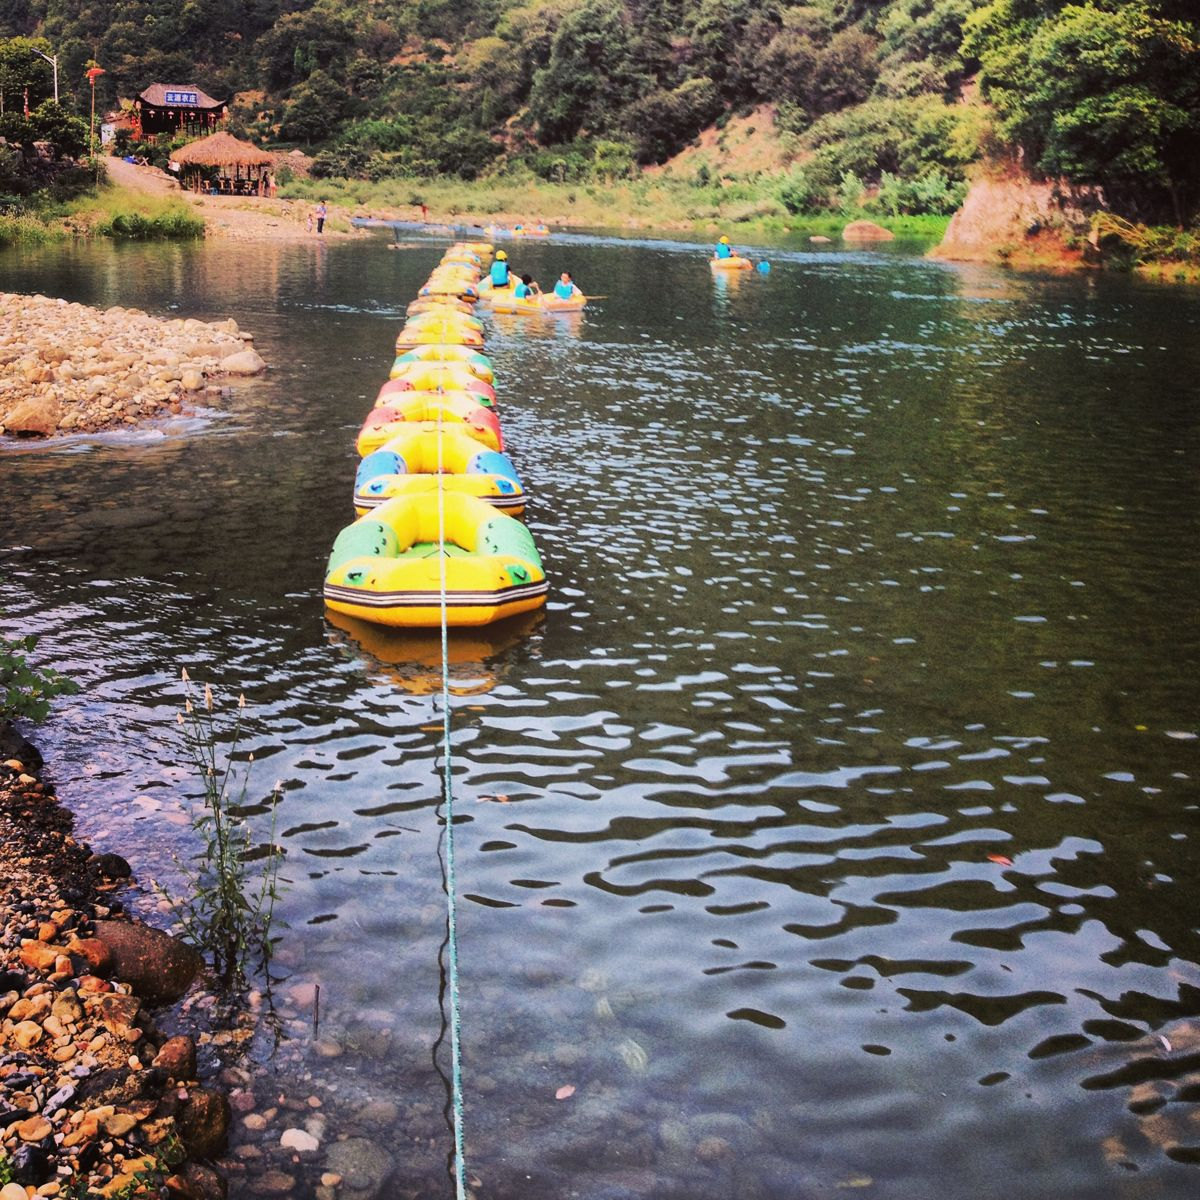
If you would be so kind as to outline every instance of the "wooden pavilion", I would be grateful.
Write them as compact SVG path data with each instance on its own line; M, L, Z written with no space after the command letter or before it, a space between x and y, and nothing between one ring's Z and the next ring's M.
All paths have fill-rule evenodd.
M182 167L182 186L218 194L241 195L267 195L270 178L269 169L274 163L274 155L222 131L186 145L173 153L172 159Z
M215 100L193 84L176 85L155 83L146 88L132 103L139 130L139 136L152 140L159 135L174 136L180 133L197 136L213 132L226 117L227 102Z

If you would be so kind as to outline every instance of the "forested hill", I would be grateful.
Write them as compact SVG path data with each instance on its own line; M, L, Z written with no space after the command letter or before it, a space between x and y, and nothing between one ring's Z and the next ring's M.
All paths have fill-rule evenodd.
M847 180L904 182L914 204L935 208L982 150L1022 149L1027 164L1083 182L1101 182L1132 211L1181 217L1195 213L1200 189L1200 16L1196 0L820 0L801 6L758 0L112 0L0 0L0 36L42 36L59 57L61 78L80 107L89 99L82 73L92 59L107 70L97 85L97 103L110 107L154 81L197 84L219 98L234 97L234 126L262 140L311 147L325 169L380 177L450 173L469 178L517 161L552 179L617 174L669 159L708 125L768 104L793 165L790 184L796 204L833 193Z

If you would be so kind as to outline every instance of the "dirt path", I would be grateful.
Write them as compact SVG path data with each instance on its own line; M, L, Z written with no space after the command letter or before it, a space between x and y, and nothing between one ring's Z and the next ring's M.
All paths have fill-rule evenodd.
M205 221L207 236L211 238L248 241L301 241L318 239L341 240L363 236L361 231L337 232L327 227L321 236L308 226L313 205L300 201L251 197L206 196L182 190L174 177L156 168L129 163L120 158L110 157L104 161L111 183L128 190L158 196L175 195L196 209ZM352 213L330 205L329 220L348 221Z

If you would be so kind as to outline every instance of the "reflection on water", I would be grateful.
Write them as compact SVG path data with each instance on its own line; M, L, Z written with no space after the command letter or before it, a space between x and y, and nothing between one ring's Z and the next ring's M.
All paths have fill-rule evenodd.
M550 321L495 318L489 332L507 444L538 502L527 515L553 583L544 618L450 643L469 1166L489 1196L791 1197L862 1188L884 1198L1030 1196L1188 1196L1194 1193L1200 1053L1197 890L1198 428L1190 384L1200 369L1200 301L1126 280L1049 280L927 263L897 252L771 250L771 274L712 279L704 247L568 237L514 248L515 266L545 279L567 270L602 303ZM441 1028L437 955L446 920L438 856L440 642L325 619L319 585L332 536L350 519L354 434L386 371L401 310L442 251L433 239L391 253L379 242L325 247L53 248L0 258L4 286L240 321L274 369L264 382L232 391L210 418L155 440L94 440L0 455L6 497L0 607L87 685L52 718L43 739L84 833L162 874L188 779L173 734L179 665L225 694L247 693L258 784L284 781L279 824L287 852L281 1009L288 1035L262 1094L324 1095L332 1129L365 1135L398 1155L397 1189L448 1196L443 1084L429 1058ZM322 1027L314 1040L307 996L321 985Z
M358 650L363 669L371 676L381 677L417 696L440 693L443 680L443 649L440 632L397 628L372 624L328 609L324 615L330 626L348 636L340 637L331 631L330 641L347 651ZM447 638L445 663L449 668L449 688L451 695L470 695L491 691L503 672L502 652L532 639L544 616L539 612L522 615L489 627L451 631Z

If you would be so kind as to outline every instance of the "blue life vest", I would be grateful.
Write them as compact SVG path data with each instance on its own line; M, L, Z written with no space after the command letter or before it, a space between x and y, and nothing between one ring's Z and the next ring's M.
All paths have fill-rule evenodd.
M570 299L574 293L575 288L572 282L565 283L560 280L555 285L554 290L557 297L564 300Z
M715 249L715 256L720 259L730 258L732 255L731 247L725 243L718 243Z
M515 285L514 294L516 298L523 299L532 296L532 289L523 282L519 282Z
M492 263L490 271L490 275L493 285L503 287L508 285L509 279L509 270L507 262L503 260L498 260Z

